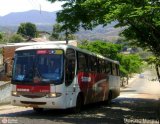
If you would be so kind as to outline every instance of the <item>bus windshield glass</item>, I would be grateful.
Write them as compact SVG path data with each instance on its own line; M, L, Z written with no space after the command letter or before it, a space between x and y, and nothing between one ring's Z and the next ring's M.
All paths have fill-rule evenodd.
M63 77L63 62L64 54L63 50L58 49L52 50L34 50L18 51L15 53L13 71L12 82L15 83L21 83L19 82L26 83L49 83L58 84L62 83Z

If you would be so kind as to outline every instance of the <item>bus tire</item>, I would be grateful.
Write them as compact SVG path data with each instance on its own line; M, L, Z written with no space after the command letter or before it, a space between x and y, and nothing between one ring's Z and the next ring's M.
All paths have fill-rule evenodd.
M84 104L83 95L82 94L78 94L77 100L76 101L76 105L73 109L73 112L76 113L80 113L80 111L81 111Z
M109 91L108 98L106 102L108 106L109 104L110 106L112 99L112 91Z
M40 113L43 112L43 108L33 108L33 109L36 113Z

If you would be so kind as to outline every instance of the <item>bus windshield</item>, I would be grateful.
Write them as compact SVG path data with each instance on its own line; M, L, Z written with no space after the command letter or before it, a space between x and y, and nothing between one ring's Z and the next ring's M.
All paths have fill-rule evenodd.
M18 51L15 53L13 71L12 82L15 83L21 83L19 82L26 83L49 83L58 84L62 83L63 75L63 61L64 55L63 50L55 49L57 50L34 50Z

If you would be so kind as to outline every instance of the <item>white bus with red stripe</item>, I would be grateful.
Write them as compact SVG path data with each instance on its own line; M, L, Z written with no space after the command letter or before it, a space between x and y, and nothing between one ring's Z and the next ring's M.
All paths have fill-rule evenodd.
M29 107L33 107L37 111L43 108L53 108L59 109L76 108L75 110L79 111L82 105L102 101L106 101L115 98L119 95L120 91L119 62L104 57L90 52L88 51L79 49L79 48L67 45L35 45L33 46L29 46L23 47L16 49L14 57L13 71L12 78L12 94L11 101L12 105Z

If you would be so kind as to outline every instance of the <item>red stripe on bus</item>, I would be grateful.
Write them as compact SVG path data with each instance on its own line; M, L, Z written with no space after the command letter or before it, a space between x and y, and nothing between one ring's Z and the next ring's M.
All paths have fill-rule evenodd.
M17 91L26 92L50 92L50 85L46 86L38 86L24 85L16 85L16 89Z
M88 88L92 88L94 84L95 85L98 81L105 79L106 79L106 81L103 83L107 83L107 81L108 83L106 74L91 73L79 72L78 75L78 82L81 90L87 89Z

